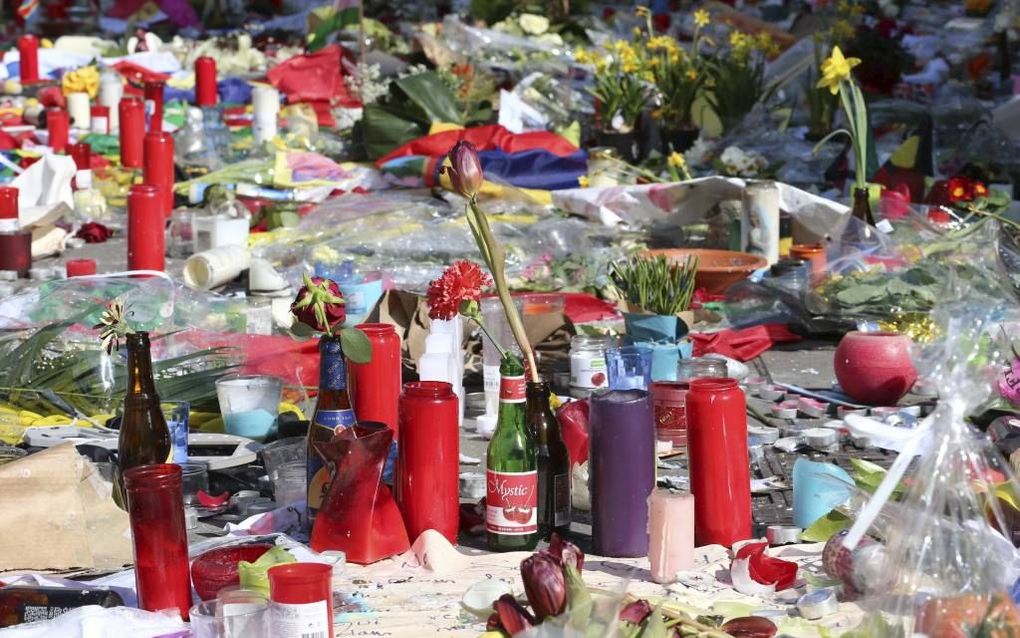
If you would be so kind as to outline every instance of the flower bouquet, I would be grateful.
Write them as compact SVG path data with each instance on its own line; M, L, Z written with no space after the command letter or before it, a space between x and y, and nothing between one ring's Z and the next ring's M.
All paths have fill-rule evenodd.
M765 59L777 53L778 46L768 33L763 32L755 36L733 30L729 39L730 49L728 54L715 56L707 65L710 81L707 87L706 99L722 123L725 132L735 128L757 103L769 96L765 81Z

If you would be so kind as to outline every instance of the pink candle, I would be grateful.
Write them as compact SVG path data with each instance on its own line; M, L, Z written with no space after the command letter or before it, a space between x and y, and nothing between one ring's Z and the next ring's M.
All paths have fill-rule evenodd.
M694 567L694 496L689 493L657 488L649 497L649 555L652 579L656 583L667 584L675 581L677 573Z
M173 207L174 165L174 140L170 134L156 131L146 134L144 140L144 154L143 183L158 186L160 190L163 214L167 217L171 215Z
M127 168L141 168L143 164L143 141L145 134L145 114L143 102L133 98L122 98L118 104L119 120L119 132L121 165Z
M38 54L39 42L37 37L31 34L26 34L19 37L17 44L20 60L19 64L20 70L20 79L22 84L39 82L39 69Z
M70 119L69 113L65 110L57 109L48 109L46 115L46 119L49 141L49 146L57 153L64 152L68 144L69 137Z

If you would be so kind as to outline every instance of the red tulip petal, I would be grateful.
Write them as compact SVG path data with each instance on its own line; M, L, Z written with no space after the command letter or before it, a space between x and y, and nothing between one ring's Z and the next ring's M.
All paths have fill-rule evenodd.
M752 542L741 546L737 549L734 561L731 565L731 571L738 560L746 560L749 577L755 582L764 585L775 585L777 591L792 587L796 580L799 567L796 563L769 556L764 552L768 547L768 542Z
M203 490L199 490L197 495L199 502L203 507L212 508L219 507L225 504L229 500L230 494L227 490L218 496L210 495Z

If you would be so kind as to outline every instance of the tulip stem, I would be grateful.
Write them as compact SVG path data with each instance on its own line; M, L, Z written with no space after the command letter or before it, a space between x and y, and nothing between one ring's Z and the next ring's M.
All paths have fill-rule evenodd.
M500 359L504 359L507 353L498 341L493 337L479 317L475 316L469 316L469 319L475 323L480 329L484 335L497 350L500 355Z
M512 333L527 361L530 370L531 382L540 382L536 360L525 330L522 319L510 294L505 275L505 253L502 247L494 238L485 215L478 206L476 197L471 196L466 211L466 215L470 227L483 258L492 275L496 290L507 317Z
M660 607L659 609L663 616L670 620L666 624L667 628L674 626L678 624L697 631L700 638L732 638L731 634L698 622L690 618L681 612L677 611L673 611L667 608ZM624 606L639 599L632 594L627 594L623 601Z

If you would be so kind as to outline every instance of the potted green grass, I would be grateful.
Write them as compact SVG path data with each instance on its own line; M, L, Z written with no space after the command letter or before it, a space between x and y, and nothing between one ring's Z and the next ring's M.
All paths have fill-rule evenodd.
M691 308L695 287L695 277L698 265L698 257L690 256L683 262L672 261L661 255L653 257L634 257L611 264L610 277L624 313L627 334L636 340L660 342L671 342L686 336L693 324L693 312Z

